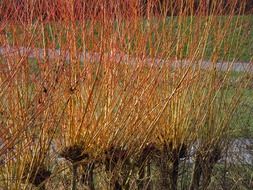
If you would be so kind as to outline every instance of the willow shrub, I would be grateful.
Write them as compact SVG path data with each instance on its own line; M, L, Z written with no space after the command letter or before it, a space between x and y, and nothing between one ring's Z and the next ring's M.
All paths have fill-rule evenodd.
M126 4L111 0L93 2L91 10L82 8L92 3L75 4L71 1L64 1L56 5L61 12L61 17L55 13L55 7L45 6L46 14L52 17L43 17L44 12L39 7L49 2L45 1L38 7L35 1L29 3L23 2L22 7L8 20L8 15L1 20L3 28L0 41L1 45L15 47L20 50L24 47L31 48L31 54L25 52L1 54L0 67L1 142L1 187L5 189L25 189L34 187L39 189L66 188L78 189L87 186L91 189L154 189L158 188L167 189L204 189L211 188L213 172L223 155L227 142L233 134L230 122L242 100L244 89L251 79L242 73L235 82L231 73L243 52L242 45L251 30L249 20L242 16L245 5L244 1L238 6L239 1L230 1L226 7L222 6L222 1L211 1L208 10L204 1L200 1L196 9L194 1L176 1L172 4L168 1L148 1L144 4L137 1L130 1ZM61 49L61 55L51 55L49 49ZM22 15L28 19L18 17L22 9L27 11ZM31 15L39 14L37 19ZM35 48L42 48L37 53Z

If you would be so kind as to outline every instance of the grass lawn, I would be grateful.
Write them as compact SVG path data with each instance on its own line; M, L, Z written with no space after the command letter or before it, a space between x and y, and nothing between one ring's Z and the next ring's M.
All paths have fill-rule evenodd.
M245 75L244 73L238 72L231 72L231 81L229 85L229 92L233 93L237 88L236 84L238 80L245 81L243 82L248 81L246 85L247 86L242 89L242 95L241 102L238 107L233 118L232 119L231 125L234 130L234 134L236 138L253 138L253 86L253 77L252 73Z
M116 22L110 30L112 34L121 39L115 39L117 44L115 48L128 54L138 49L138 44L134 43L142 38L145 44L146 42L146 55L159 55L159 53L163 47L163 42L169 41L172 43L164 44L171 46L169 54L170 58L180 54L180 58L187 58L191 53L191 46L194 42L194 38L198 36L196 40L201 40L205 47L204 56L205 59L210 59L214 54L219 57L223 57L223 60L227 61L236 60L240 62L249 62L253 56L253 15L248 15L246 16L234 16L229 26L225 29L221 30L229 19L224 16L220 16L214 21L210 20L209 17L198 18L190 17L179 18L177 17L168 18L164 21L151 20L149 23L146 21L142 21L139 25L139 36L135 35L130 36L127 34L123 35L120 30L125 30L128 26L121 23L120 27ZM39 26L35 29L34 26L24 28L20 25L5 28L6 37L8 44L19 45L25 46L29 44L28 36L31 36L31 32L35 30L34 45L41 48L45 46L51 48L68 48L70 41L68 38L69 26L62 23L47 23L43 28ZM99 51L100 41L103 29L99 24L93 25L88 21L83 26L79 23L76 23L76 30L75 36L78 49L82 51L84 47L89 51ZM209 29L208 36L206 40L201 39L201 36L204 36L205 24L209 22L214 22L214 23L215 27ZM202 31L195 30L194 27L199 28L203 27ZM180 36L182 42L179 42L178 36ZM178 53L178 46L180 46L180 53ZM82 31L85 31L85 36L81 36L83 35ZM223 41L217 41L220 37ZM149 36L144 39L143 36ZM167 36L163 36L165 32ZM43 39L43 35L46 37Z
M253 89L251 86L251 89L245 89L243 95L243 99L242 97L243 102L242 102L237 110L233 119L232 125L235 130L236 133L235 133L237 137L248 138L253 138L253 96Z

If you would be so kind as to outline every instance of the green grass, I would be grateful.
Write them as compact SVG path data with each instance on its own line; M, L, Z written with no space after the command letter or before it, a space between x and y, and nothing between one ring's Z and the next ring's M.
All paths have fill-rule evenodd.
M253 116L252 118L253 112L253 88L249 89L245 89L243 93L242 103L239 106L232 121L232 126L235 130L235 133L236 137L249 138L253 138Z
M217 54L218 57L222 57L226 61L234 60L242 62L248 62L252 60L253 56L253 15L248 15L246 16L234 16L225 36L220 46L220 42L217 42L217 32L218 28L215 28L210 31L208 36L204 58L207 59L211 59L213 54ZM177 38L177 34L181 32L180 36L184 36L187 40L181 49L181 58L187 58L189 55L189 44L195 34L190 32L190 26L201 23L204 28L205 22L208 22L209 17L202 17L203 21L198 18L190 17L182 18L185 19L178 24L180 18L174 17L169 17L164 21L158 21L155 19L151 20L148 26L146 19L143 22L140 29L145 36L148 31L148 27L152 25L156 28L152 30L150 39L146 43L146 54L150 55L155 49L156 53L162 52L162 47L159 40L162 30L168 30L168 40L172 41L172 49L170 49L170 56L172 57L178 54L176 48ZM45 28L46 44L51 44L48 46L55 48L62 48L63 44L67 46L69 42L67 39L68 26L64 26L60 23L46 23ZM13 39L14 32L13 28L7 27L5 28L7 39L9 44L19 44L26 45L25 34L26 30L20 26L16 26L15 31L15 36L20 36ZM87 20L85 31L93 30L93 34L94 39L99 41L99 38L102 32L102 28L97 23L92 30L91 25ZM125 44L128 44L130 48L126 52L134 52L138 47L136 36L129 36L132 38L125 37ZM80 23L76 23L77 29L76 39L78 48L83 48L83 41L81 38L81 28ZM86 50L94 50L94 47L100 45L95 43L88 38L85 41ZM224 16L219 16L216 22L219 22L221 29L228 19L228 18ZM121 27L126 27L123 22L120 27L115 21L112 31L115 32ZM43 47L42 40L35 40L35 47ZM126 47L121 44L117 44L122 51L126 51ZM36 29L36 33L41 34L41 28ZM242 27L238 27L237 22L239 22ZM224 31L220 31L221 34ZM196 33L196 35L202 35ZM176 46L173 46L174 42Z
M230 31L229 35L225 36L222 46L219 51L219 57L225 57L225 60L228 61L235 59L236 61L247 62L251 61L253 57L253 45L252 47L253 41L253 16L251 15L246 15L248 16L244 16L238 17L239 16L234 17L231 25L229 31ZM212 56L214 44L213 43L213 38L212 34L209 36L206 54L205 56L208 57ZM239 23L240 21L243 27L241 28L237 26L236 25L236 24L237 18ZM223 16L220 20L221 24L225 24L223 20Z
M242 95L241 102L236 111L235 112L234 116L232 119L231 125L234 132L235 137L249 138L253 138L253 116L252 118L253 112L253 77L252 73L248 74L248 76L245 76L245 74L240 72L231 72L231 80L229 88L229 93L233 94L237 87L236 83L240 80L245 82L247 81L246 87L242 89Z

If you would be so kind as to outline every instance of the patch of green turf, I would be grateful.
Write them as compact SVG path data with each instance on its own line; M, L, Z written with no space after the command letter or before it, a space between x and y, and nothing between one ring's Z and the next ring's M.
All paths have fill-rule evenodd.
M235 133L234 133L236 137L251 138L253 138L253 77L252 73L245 75L245 73L237 72L231 72L231 77L230 75L231 80L231 84L229 88L230 92L233 93L236 89L237 88L236 83L240 80L246 83L244 88L242 88L242 95L239 106L236 110L231 122L232 130L233 128Z
M140 30L143 35L151 35L150 39L146 41L146 54L149 55L155 52L159 54L162 50L161 42L160 41L161 33L165 31L168 35L165 40L171 41L172 45L170 49L170 56L180 55L181 58L187 58L191 50L189 49L191 41L196 35L201 35L205 28L205 25L208 21L209 17L192 17L184 17L182 22L179 17L168 17L167 19L163 20L154 19L148 22L144 19L140 24ZM222 41L217 40L217 34L221 35L216 28L210 30L208 38L205 47L204 59L210 59L215 54L220 59L227 61L236 60L242 62L249 62L253 57L253 15L247 15L245 16L234 16L229 26L226 31L227 33L222 37ZM57 48L68 44L67 37L69 30L66 25L59 23L53 23L53 22L45 25L46 44L50 44ZM85 46L88 50L93 50L98 44L103 29L98 23L92 27L88 20L84 29L87 31L93 30L93 40L89 39L86 39ZM5 29L8 36L8 42L11 44L21 44L25 43L24 38L26 30L17 25L16 29L14 32L13 28L7 27ZM138 48L136 41L137 35L127 36L125 43L131 48L127 52L131 52ZM75 34L78 48L82 48L83 46L82 34L83 26L77 23L77 33ZM215 19L216 24L219 23L221 30L226 23L229 17L223 16L217 16ZM124 23L118 24L115 22L113 29L116 32L120 32L122 28L126 29ZM180 49L180 54L177 49L177 42L179 37L186 42ZM192 33L191 35L190 28L192 27L202 28L198 34ZM42 39L37 39L35 43L35 47L43 47ZM39 26L35 33L41 34L41 29ZM151 31L154 31L150 34L148 28L155 26ZM19 43L15 42L13 34L15 32L15 41L20 41ZM122 46L122 43L117 45ZM238 22L241 23L237 25Z

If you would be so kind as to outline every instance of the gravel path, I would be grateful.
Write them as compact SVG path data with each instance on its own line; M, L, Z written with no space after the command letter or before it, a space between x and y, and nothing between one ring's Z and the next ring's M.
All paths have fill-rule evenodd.
M248 164L253 166L253 139L247 139L244 138L240 139L235 139L230 143L226 153L227 153L224 157L229 163L233 163Z
M67 61L71 60L70 59L70 53L67 51L63 51L59 49L46 49L46 52L44 49L38 48L15 47L7 46L0 46L0 55L5 57L14 56L12 55L26 56L30 58L44 59L46 54L47 58L52 59L59 59ZM174 67L186 66L190 64L188 60L176 61L172 61L161 59L154 59L148 58L134 57L124 54L117 53L112 55L108 53L103 55L106 59L113 59L118 62L121 62L131 64L135 64L139 62L144 62L148 64L173 64ZM253 62L249 63L239 62L234 63L228 62L217 62L216 67L220 70L225 71L229 69L233 71L241 72L245 71L253 73ZM83 63L86 59L90 62L98 62L100 59L100 53L83 52L78 55L78 59ZM208 69L213 64L208 61L199 61L195 66L200 66L204 69Z

